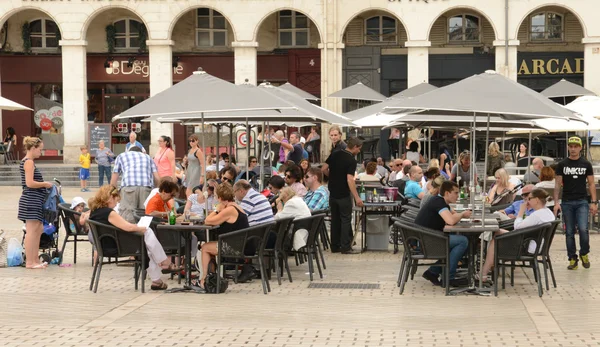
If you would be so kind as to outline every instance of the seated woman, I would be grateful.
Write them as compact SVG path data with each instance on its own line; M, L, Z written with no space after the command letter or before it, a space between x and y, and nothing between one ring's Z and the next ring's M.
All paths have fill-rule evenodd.
M409 150L401 156L403 160L407 159L418 163L426 163L426 161L424 157L419 152L419 143L415 141L412 141L409 146Z
M289 187L285 187L280 192L279 198L277 200L277 212L274 217L277 220L285 218L294 217L295 219L309 217L312 215L310 210L302 198L296 195L293 189ZM308 238L308 230L304 229L296 231L293 242L293 248L297 250L305 246Z
M447 180L450 179L450 167L448 163L447 171L441 168L440 169L440 164L438 159L431 159L429 163L429 169L434 168L438 168L438 171L439 169L441 175Z
M205 225L216 226L220 226L219 233L222 234L239 230L249 227L248 218L244 211L239 205L235 203L234 198L233 187L228 183L222 183L216 187L216 192L218 203L214 211L205 218ZM216 240L202 244L201 248L202 252L202 263L203 271L199 286L203 289L208 270L208 266L212 256L216 256L219 251ZM228 254L238 253L225 243L222 251ZM254 253L255 250L247 249L248 253Z
M191 215L204 215L204 211L206 207L206 200L208 200L208 211L214 210L215 200L214 195L214 191L218 184L214 178L208 181L207 197L205 199L204 193L199 186L194 188L193 193L188 197L184 211L190 211Z
M172 180L162 180L158 188L158 193L151 197L146 206L145 211L146 215L150 215L154 217L164 218L164 219L168 218L169 212L176 206L173 199L179 191L178 185Z
M512 202L514 198L514 194L511 193L515 186L515 185L509 182L509 176L505 169L498 169L495 173L496 182L492 186L489 191L488 196L488 200L492 205L507 204Z
M544 166L541 170L539 178L540 180L541 181L534 185L539 188L549 188L554 189L555 187L555 170L548 166Z
M554 221L556 218L554 215L553 211L546 207L546 202L549 194L544 190L536 187L529 195L526 199L527 201L521 205L514 223L514 230L542 224ZM483 282L488 281L487 275L494 264L494 251L495 241L493 238L489 243L485 262L483 268ZM524 219L525 212L530 208L535 211ZM508 231L501 229L495 234L498 235L509 232Z
M426 190L428 190L432 189L432 184L433 180L441 175L439 168L435 167L431 167L426 171L424 172L423 176L425 180L425 184L424 186Z
M427 185L428 187L431 183L431 187L427 189L426 193L420 201L420 206L425 206L429 199L435 196L439 195L441 185L445 180L443 176L438 176L433 179L429 181Z
M128 222L112 209L116 206L120 199L119 191L116 187L109 185L105 185L100 188L94 197L89 200L90 212L89 218L90 220L113 226L127 232L140 232L144 233L144 240L146 245L149 261L148 274L152 281L151 290L166 290L168 285L161 280L161 273L167 273L181 271L183 268L177 268L167 257L161 245L157 239L152 229L138 226Z
M378 182L380 181L380 177L377 173L377 163L372 161L369 161L366 165L366 171L362 173L357 176L358 180L363 181L373 181Z

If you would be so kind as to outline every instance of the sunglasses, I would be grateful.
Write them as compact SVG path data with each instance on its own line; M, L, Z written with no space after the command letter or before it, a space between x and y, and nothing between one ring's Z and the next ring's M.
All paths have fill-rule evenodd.
M198 140L190 139L189 142L195 142Z
M222 177L222 181L225 182L230 181L230 179L226 177Z
M311 177L309 175L305 175L304 177L305 179L309 179Z
M529 196L530 193L522 193L522 195L521 193L522 197L526 197Z
M252 160L249 162L253 163L257 163L257 160Z
M289 175L285 175L286 178L290 179L293 178Z

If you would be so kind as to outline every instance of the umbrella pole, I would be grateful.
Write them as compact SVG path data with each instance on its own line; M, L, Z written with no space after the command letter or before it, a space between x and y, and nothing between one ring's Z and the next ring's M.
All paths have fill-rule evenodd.
M229 143L229 151L230 161L233 155L233 125L231 122L229 125L230 130Z
M481 192L485 192L486 190L487 176L487 168L488 156L487 149L488 151L489 133L489 129L490 115L488 114L487 120L486 139L486 153L484 161L484 167L485 173L483 181L483 187Z
M219 157L219 148L220 126L219 124L215 124L216 128L216 154L218 160ZM216 161L216 169L218 173L219 171L219 160ZM230 159L231 161L231 158Z
M428 132L428 160L431 160L431 127L429 127Z
M204 114L205 113L201 112L201 119L202 139L202 148L204 151L206 150L205 143ZM205 161L203 176L204 174L204 182L202 191L207 191L208 189L208 183L206 179L207 170L206 163ZM207 197L205 200L205 212L207 216L208 214L208 209L209 205ZM208 235L208 229L207 232L207 241L209 240Z
M250 131L251 131L248 120L248 118L246 118L246 130L247 134L246 139L247 152L246 165L246 180L249 181L249 163L251 139Z
M455 137L456 141L455 158L453 158L456 164L458 162L459 148L459 130L460 129L456 128ZM458 175L458 170L457 173Z
M260 155L260 173L259 186L259 190L261 191L263 190L264 172L264 150L262 150L264 146L265 129L265 121L263 121L262 126L262 141Z
M591 153L589 145L589 130L586 130L586 158L591 162L592 160Z
M531 160L532 150L531 146L532 138L532 132L530 129L529 136L528 146L529 152L527 164L527 175L528 179L530 179L530 175L529 175L531 168L530 169L531 164ZM527 181L526 183L528 183Z

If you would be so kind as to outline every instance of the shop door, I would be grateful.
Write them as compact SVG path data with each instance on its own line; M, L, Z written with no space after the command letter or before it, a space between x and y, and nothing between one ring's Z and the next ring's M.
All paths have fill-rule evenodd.
M129 134L132 130L136 133L137 139L144 147L148 152L150 143L150 122L141 122L143 118L132 118L120 120L113 123L112 136L112 150L116 155L125 151L125 146L129 139ZM104 122L111 123L112 118L117 115L136 105L150 96L139 94L105 94L104 99L104 111L105 117Z
M379 73L380 65L380 47L373 47L364 46L360 47L349 47L343 50L343 79L342 83L344 88L351 86L359 82L377 91L380 91L380 77ZM343 103L343 111L348 112L371 104L371 102L366 101L346 100Z

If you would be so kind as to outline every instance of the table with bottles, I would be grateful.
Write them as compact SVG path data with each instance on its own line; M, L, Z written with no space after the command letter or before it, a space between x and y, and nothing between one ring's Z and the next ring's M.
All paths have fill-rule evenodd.
M354 212L359 214L359 216L356 220L361 222L360 231L362 235L361 240L361 252L368 250L367 239L367 216L372 215L400 216L401 204L399 201L395 201L395 196L383 193L383 186L379 185L375 187L371 185L367 187L362 182L359 188L358 186L359 196L363 202L363 206L361 207L355 206ZM358 232L356 232L353 239L356 239Z

